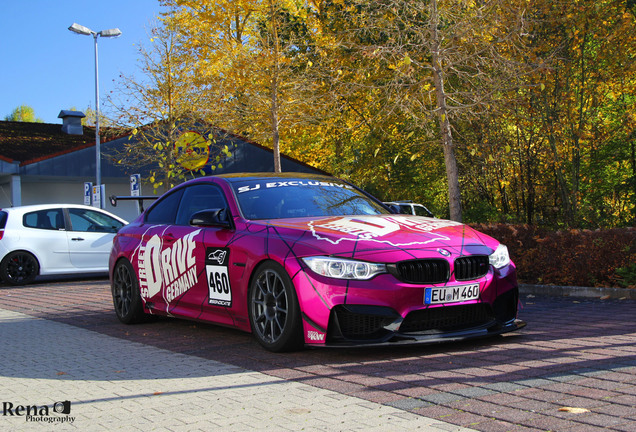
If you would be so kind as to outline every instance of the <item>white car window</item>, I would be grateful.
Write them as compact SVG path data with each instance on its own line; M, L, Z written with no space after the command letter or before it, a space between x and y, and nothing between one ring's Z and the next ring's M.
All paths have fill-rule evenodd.
M65 227L62 209L48 209L27 213L23 217L23 224L25 227L49 230L59 230Z
M107 215L100 212L89 210L72 208L68 210L71 222L72 231L87 232L95 232L116 233L123 225L123 223Z

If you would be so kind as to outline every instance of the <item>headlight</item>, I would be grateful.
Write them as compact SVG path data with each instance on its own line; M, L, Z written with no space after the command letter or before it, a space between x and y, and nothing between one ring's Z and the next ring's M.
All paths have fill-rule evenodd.
M303 262L308 265L311 270L320 275L332 278L343 279L368 280L379 274L386 272L386 266L383 264L372 263L354 260L321 256L311 257L302 258Z
M494 253L489 256L489 261L492 266L496 268L501 268L509 264L510 264L510 259L507 247L500 243Z

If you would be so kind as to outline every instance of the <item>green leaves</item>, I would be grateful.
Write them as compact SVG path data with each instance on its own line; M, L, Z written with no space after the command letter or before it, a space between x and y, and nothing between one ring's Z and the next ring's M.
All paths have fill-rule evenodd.
M4 121L27 122L32 122L43 123L43 120L41 118L37 118L35 115L34 109L28 105L20 105L13 110L9 115L5 116Z
M322 2L318 11L314 2L251 0L167 0L166 5L173 8L146 54L157 53L156 61L143 61L149 79L130 85L130 100L140 101L126 123L135 127L126 157L116 157L123 164L162 161L154 178L165 186L174 180L206 173L200 166L185 171L173 153L180 123L194 125L193 118L206 119L213 126L239 134L329 172L351 180L387 198L421 200L443 215L449 202L447 178L458 180L467 219L489 219L566 226L632 225L636 212L636 185L633 155L636 151L636 81L631 67L636 49L636 22L618 1L568 2L495 0L477 8L472 2L409 0ZM218 148L213 131L201 131L210 150L209 169L218 170L232 151L224 145ZM453 148L459 169L446 173L443 149ZM143 125L162 121L167 130L152 138Z

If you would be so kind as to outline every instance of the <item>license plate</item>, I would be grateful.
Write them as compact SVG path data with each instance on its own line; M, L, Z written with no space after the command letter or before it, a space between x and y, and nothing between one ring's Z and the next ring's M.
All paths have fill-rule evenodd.
M472 284L468 285L426 288L424 298L424 304L430 304L453 303L478 299L480 294L479 289L479 284Z

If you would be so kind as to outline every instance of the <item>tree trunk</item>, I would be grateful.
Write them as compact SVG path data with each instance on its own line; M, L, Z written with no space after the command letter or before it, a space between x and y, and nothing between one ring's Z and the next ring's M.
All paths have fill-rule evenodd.
M450 219L458 222L462 222L461 195L459 180L459 176L452 134L448 114L447 96L445 92L444 83L444 74L441 67L440 54L440 38L438 32L439 20L439 16L437 8L437 0L431 1L431 15L430 24L432 40L431 58L432 62L434 82L436 92L437 104L437 113L442 141L448 186L448 194L450 215Z
M278 117L276 112L272 112L272 134L273 144L274 166L274 172L278 173L282 172L281 166L280 149L280 141L278 125Z
M452 137L450 136L446 139L450 139L450 143L444 142L443 146L445 163L446 167L446 172L448 184L448 195L449 201L450 219L458 222L462 222L461 193L458 178L458 170L454 147L452 143Z
M282 172L281 166L280 149L279 114L279 105L278 101L279 87L280 55L281 57L280 51L278 33L278 24L276 21L276 9L274 1L270 1L271 22L274 40L273 43L275 52L274 55L274 72L271 83L271 105L270 110L271 118L272 138L274 162L274 172L278 173Z
M633 191L636 195L636 141L635 137L636 132L632 132L630 135L630 148L631 152L630 156L630 160L632 171L632 176L631 180ZM633 220L632 225L636 225L636 212L633 216Z
M568 225L572 225L574 222L574 215L570 199L570 191L561 166L561 159L556 144L556 138L550 133L548 140L554 161L553 166L555 177L557 181L557 185L565 218Z

